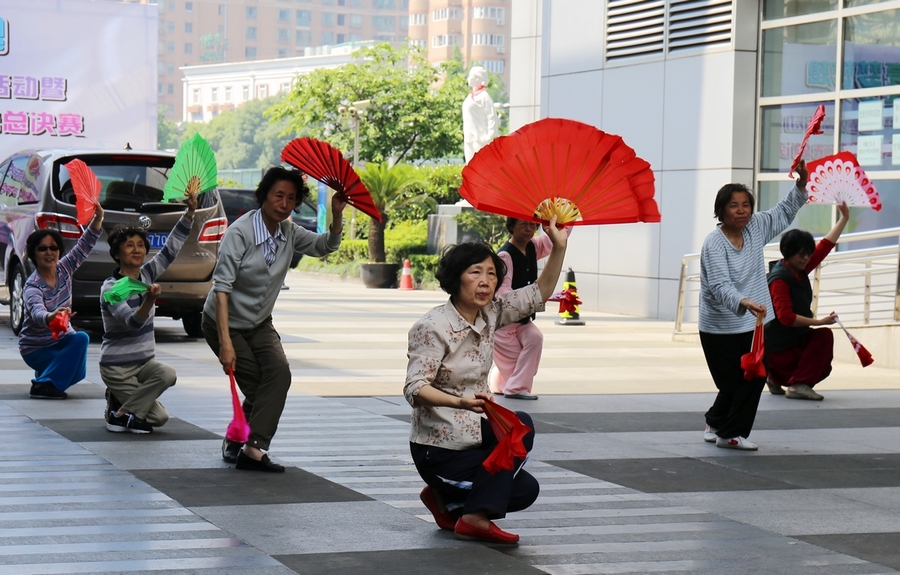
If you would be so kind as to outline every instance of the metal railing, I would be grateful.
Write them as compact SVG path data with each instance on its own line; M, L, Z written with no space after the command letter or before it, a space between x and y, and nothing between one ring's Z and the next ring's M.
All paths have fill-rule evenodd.
M841 235L837 243L842 246L855 243L894 238L892 246L832 251L810 278L813 290L812 311L818 315L818 309L837 312L845 325L868 325L900 322L900 227L868 232L861 232ZM700 253L686 254L682 260L675 324L675 334L683 333L684 323L697 323L699 314L700 268ZM765 246L765 262L782 259L777 242Z

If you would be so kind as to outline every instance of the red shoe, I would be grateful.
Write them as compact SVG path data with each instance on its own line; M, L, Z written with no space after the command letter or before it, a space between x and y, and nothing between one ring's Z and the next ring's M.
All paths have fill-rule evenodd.
M519 540L519 535L504 531L491 522L488 530L483 529L465 522L461 517L455 524L454 532L457 539L464 540L475 540L508 544L516 544Z
M441 529L450 530L454 530L456 521L448 510L441 504L437 500L431 486L426 485L420 493L420 499L433 516L436 523Z

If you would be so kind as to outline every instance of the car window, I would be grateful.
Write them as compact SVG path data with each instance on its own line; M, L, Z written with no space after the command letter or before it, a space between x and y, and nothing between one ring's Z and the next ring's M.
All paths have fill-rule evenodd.
M310 204L304 201L296 213L300 218L307 220L317 220L317 210Z
M2 196L4 205L16 205L24 177L28 158L27 156L14 156L11 160L2 184L0 187L0 196Z
M164 187L170 170L174 162L174 158L166 156L146 156L125 154L119 155L101 154L85 155L76 156L91 168L101 183L100 202L104 209L116 211L152 213L176 212L185 209L182 202L167 203L162 201ZM75 158L71 156L57 161L53 189L55 197L63 202L75 204L75 196L68 170L64 165Z
M41 157L33 156L27 162L27 166L25 171L17 200L18 205L36 203L39 198L38 183L42 165Z
M3 184L4 178L12 160L10 159L0 165L0 205L7 206L15 205L15 198L18 190L11 196L8 192L8 188Z
M258 207L256 201L254 190L247 189L219 188L219 195L227 218L230 224L247 212Z

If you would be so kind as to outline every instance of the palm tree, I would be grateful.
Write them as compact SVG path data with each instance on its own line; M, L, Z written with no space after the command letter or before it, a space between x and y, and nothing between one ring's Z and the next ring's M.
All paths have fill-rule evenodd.
M360 178L371 194L374 204L382 216L382 222L371 217L368 236L368 249L370 262L382 263L386 261L384 238L384 232L391 211L396 208L408 205L417 205L424 206L431 210L435 209L436 202L426 194L410 196L406 193L416 186L425 186L414 167L407 164L396 164L391 166L386 162L380 163L368 163L359 173Z

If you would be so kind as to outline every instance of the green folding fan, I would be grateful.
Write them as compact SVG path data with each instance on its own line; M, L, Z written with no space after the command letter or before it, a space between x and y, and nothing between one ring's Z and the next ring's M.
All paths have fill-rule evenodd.
M207 141L197 133L182 144L176 156L175 163L164 186L163 201L171 201L211 190L217 186L217 170L215 156Z
M115 305L124 301L133 295L142 293L148 290L150 285L134 279L130 277L126 276L116 281L112 288L103 294L104 300L110 305Z

